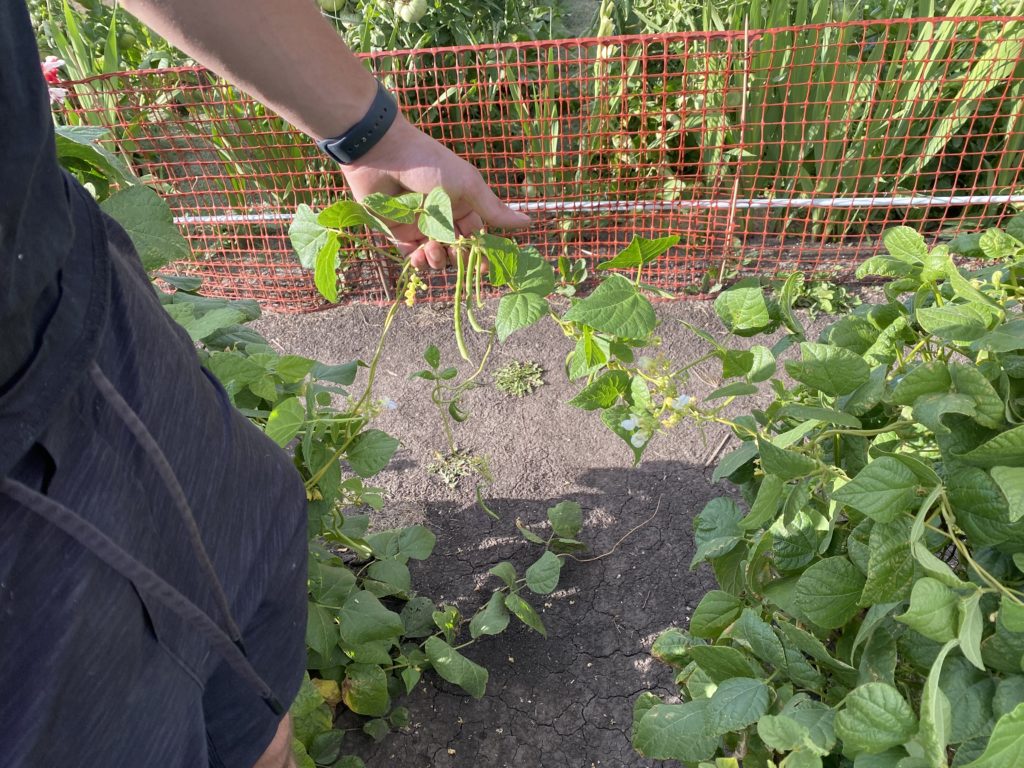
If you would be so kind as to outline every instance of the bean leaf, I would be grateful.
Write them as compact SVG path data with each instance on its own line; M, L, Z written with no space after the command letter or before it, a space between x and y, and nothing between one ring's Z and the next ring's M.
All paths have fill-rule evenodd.
M505 598L505 604L512 614L543 636L547 636L546 630L539 616L534 608L525 600L515 593L509 593Z
M637 339L646 338L654 329L656 322L654 310L649 300L640 294L632 282L620 275L614 274L607 278L587 297L571 307L563 317L564 321L574 322L593 328L598 331L626 338Z
M739 336L750 336L766 331L777 323L772 316L762 288L757 278L748 278L739 282L719 295L714 304L715 311L730 332Z
M361 477L370 477L384 469L397 449L399 444L398 440L379 430L371 429L360 433L352 442L345 455L353 471Z
M842 348L817 343L805 342L800 344L801 356L800 361L790 361L785 364L787 372L796 380L812 388L829 395L847 395L869 380L870 372L868 364L861 356Z
M547 510L547 516L555 534L560 537L570 539L574 538L581 531L583 523L582 510L579 503L571 501L563 501Z
M634 746L641 754L654 759L670 759L693 763L712 758L718 744L718 737L707 729L709 701L705 700L697 700L678 704L658 704L650 708L642 717L637 727Z
M546 595L551 593L556 587L558 583L563 562L562 558L549 551L545 551L538 560L528 567L525 573L527 587L536 594Z
M917 479L913 472L905 465L893 457L883 456L870 463L849 483L843 486L832 494L834 500L847 505L880 522L891 522L912 505L916 499Z
M265 432L269 438L280 446L284 447L298 434L305 422L306 410L298 397L289 397L277 404L269 415Z
M476 638L482 635L493 635L500 634L508 625L510 616L505 604L502 592L494 592L483 610L479 611L470 621L470 631L471 637Z
M1020 704L1010 712L1002 716L996 723L985 750L979 758L967 764L962 768L1007 768L1020 765L1024 762L1024 704Z
M436 187L427 194L423 204L423 211L418 220L418 227L423 235L432 240L448 244L454 243L458 239L458 235L455 229L451 200L441 187Z
M499 302L495 323L498 340L502 343L514 332L535 324L548 310L548 303L545 298L534 293L520 292L512 292L504 295Z
M341 638L350 644L356 645L399 637L404 630L404 625L400 616L382 605L376 596L365 590L360 590L350 595L339 613Z
M769 703L769 690L763 681L747 678L732 678L720 684L711 698L707 710L707 726L712 732L721 733L739 730L759 720L767 711Z
M571 405L588 411L609 408L615 404L630 391L630 376L626 371L612 370L604 373L597 379L588 385L569 401Z
M937 580L930 577L923 577L915 582L911 593L909 610L895 618L931 640L943 643L956 637L958 629L958 596L954 591Z
M488 671L483 667L470 660L439 637L433 636L428 638L424 646L424 650L432 666L443 679L461 687L474 698L480 698L484 695L488 678Z
M833 556L814 563L799 578L796 588L796 601L799 608L809 619L819 626L828 629L841 627L859 611L859 604L865 581L864 575L845 557Z
M845 706L835 718L836 735L844 742L844 753L854 755L860 753L876 754L906 742L917 732L917 720L913 710L897 689L884 682L871 682L856 688L847 696Z
M359 714L376 717L381 717L387 714L390 709L390 698L388 693L387 676L383 669L376 664L354 663L345 668L345 679L342 685L342 698L348 708Z
M743 606L739 598L720 590L713 590L705 594L696 608L690 621L689 630L696 637L715 639L740 616Z

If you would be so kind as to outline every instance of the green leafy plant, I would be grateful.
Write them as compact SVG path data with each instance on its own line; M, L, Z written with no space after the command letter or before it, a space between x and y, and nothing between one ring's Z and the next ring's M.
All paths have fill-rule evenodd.
M969 269L947 245L929 249L920 234L903 226L884 233L886 252L861 264L858 277L885 277L885 301L861 305L811 341L790 310L795 292L793 277L773 299L754 281L721 293L714 307L729 332L744 343L734 350L712 341L729 394L738 399L768 394L745 414L731 419L715 409L693 407L693 417L728 424L741 445L719 463L714 476L739 485L744 504L728 496L712 500L696 518L693 566L708 563L719 583L696 607L686 630L670 629L656 640L652 654L678 671L681 703L670 703L649 692L635 701L634 744L644 755L704 766L992 768L1019 764L1024 726L1024 537L1021 468L1024 463L1024 336L1019 283L1024 265L1024 216L999 229L960 240L958 247L976 249L986 261ZM786 333L769 348L744 341L780 328ZM780 369L772 359L790 349L798 354Z
M471 451L459 447L456 440L453 425L466 421L468 415L460 405L462 395L470 388L476 386L476 379L484 369L487 357L486 353L476 372L462 381L457 381L458 369L453 366L441 367L441 355L436 345L429 345L424 352L424 359L429 367L411 374L410 378L418 378L431 383L431 402L437 408L447 444L447 451L436 453L434 459L427 467L427 471L438 478L447 488L454 489L466 478L478 477L477 494L483 509L494 516L481 498L481 483L488 484L493 480L485 457L473 455ZM415 288L416 282L411 280L408 287Z
M543 553L520 575L512 562L503 561L488 571L498 582L487 601L467 618L453 605L440 605L411 591L406 561L429 557L435 537L420 526L371 534L355 541L367 547L369 554L358 559L359 570L348 567L342 557L311 549L310 578L311 587L310 624L307 634L312 668L317 676L307 680L293 708L298 755L310 765L336 765L345 733L334 728L334 708L341 705L369 718L361 729L376 740L408 723L408 709L393 706L393 699L412 690L428 668L477 699L484 695L489 672L460 652L482 638L499 634L508 627L512 617L546 637L544 622L526 595L549 595L557 587L567 553L586 547L575 538L583 527L582 511L576 502L563 502L547 510L552 534L546 539L517 523L517 528L525 541L543 546Z
M144 184L120 158L109 151L100 142L108 132L104 129L86 126L55 125L55 138L58 161L90 191L105 212L117 220L130 236L138 251L144 267L153 270L173 260L188 258L189 246L174 224L170 208L155 190Z
M543 370L540 365L532 361L523 362L519 361L511 361L494 373L494 383L497 389L507 395L518 397L524 397L531 394L544 384L543 377Z
M491 569L500 582L488 602L465 618L453 605L440 605L415 591L409 564L432 556L436 536L421 524L393 530L370 531L370 517L358 508L381 509L385 502L381 491L366 482L388 465L399 441L369 425L382 406L372 401L372 382L380 352L367 364L358 361L341 365L325 365L300 356L279 354L245 324L260 314L252 302L230 302L197 296L198 281L167 275L162 278L178 289L173 293L159 292L166 308L198 343L205 366L220 379L234 404L282 447L290 447L307 488L310 531L308 649L309 679L293 708L300 759L314 765L335 765L341 754L344 732L333 727L338 706L367 718L360 728L376 740L408 721L408 712L395 701L413 689L427 669L478 697L484 694L488 672L460 652L479 638L501 633L513 615L543 635L547 632L526 594L548 594L556 586L565 553L573 551L583 518L578 505L565 501L548 512L553 534L546 540L521 527L522 536L545 550L520 578L510 562ZM364 368L370 381L358 397L351 389Z
M559 27L558 23L563 13L561 3L556 0L535 6L517 2L504 3L491 0L471 0L467 3L446 0L318 0L321 8L354 51L365 52L388 50L408 50L456 45L470 45L550 38Z
M431 401L439 411L443 425L449 451L455 454L457 447L451 422L460 423L466 420L467 415L460 406L460 400L465 391L475 385L475 380L483 368L483 364L474 375L461 382L456 381L459 373L457 368L453 366L441 367L441 353L435 345L428 345L423 356L428 368L410 374L410 378L418 378L431 383Z
M849 3L726 3L604 2L597 30L601 39L574 46L494 47L472 52L472 77L453 82L448 74L468 66L467 51L380 53L393 43L414 49L424 43L451 42L424 27L443 23L481 43L525 36L548 37L539 9L512 3L432 4L416 22L403 21L393 3L324 1L328 12L360 40L357 49L377 51L373 66L386 85L402 92L404 111L461 154L477 158L494 184L555 205L541 215L555 218L546 246L562 248L559 292L576 291L581 247L589 231L665 225L665 217L644 211L639 225L626 210L584 212L558 207L567 188L586 201L620 203L623 189L654 210L667 203L669 225L690 231L686 249L718 255L699 291L712 293L734 271L747 272L742 232L776 237L813 235L834 241L870 234L896 216L926 221L936 230L963 218L985 223L997 212L992 206L898 208L795 206L780 214L738 207L722 228L698 203L712 199L853 198L1014 192L1023 151L1019 24L984 20L992 0ZM73 86L66 104L68 119L104 126L128 126L116 143L125 157L179 193L180 204L229 216L319 204L317 190L333 187L330 163L313 159L307 139L201 70L104 78ZM105 72L123 58L116 47L95 42L125 19L123 14L86 25L55 5L50 22L67 39L59 47L74 77ZM223 221L196 224L217 261L232 252L283 251L283 234L274 224ZM651 31L662 28L735 32L639 44L609 36L617 32ZM846 19L890 21L896 16L941 14L970 20L836 25ZM205 170L198 190L190 160L198 149ZM169 124L168 135L153 137L154 124Z
M795 307L806 309L812 318L819 313L834 315L844 314L861 304L861 299L845 287L829 280L822 279L806 280L794 304Z
M400 442L370 424L383 406L372 397L375 373L398 301L388 317L372 361L328 365L297 355L282 355L247 324L261 315L256 302L207 298L198 293L202 281L159 271L185 247L164 202L96 141L102 131L88 127L58 128L58 155L66 167L88 185L107 210L125 226L138 248L145 267L159 280L153 285L161 304L196 344L200 361L221 383L234 406L283 448L289 450L307 491L309 523L309 601L306 633L308 678L293 707L297 755L303 766L360 766L358 758L342 755L344 731L334 728L336 706L366 717L361 729L376 740L408 722L408 711L394 702L413 689L427 669L476 697L484 695L488 672L461 652L480 638L502 633L512 616L543 635L547 630L527 594L548 595L556 588L566 554L582 546L576 539L583 525L578 504L564 502L548 511L552 534L546 539L518 525L522 537L544 549L521 577L512 563L501 563L491 571L498 581L489 600L465 618L455 606L439 605L415 591L409 564L432 556L436 536L423 525L372 531L365 509L380 510L384 503L382 491L367 482L388 465ZM437 349L428 350L429 378L445 382ZM365 388L353 390L361 370L366 372Z
M98 0L30 0L29 7L36 33L38 46L42 53L54 55L65 61L70 79L79 80L105 73L176 66L187 62L188 58L131 15L121 11L118 3L106 4Z
M861 304L861 298L846 287L823 277L809 278L800 275L793 291L793 307L806 310L809 316L813 318L820 313L835 315L845 314ZM789 277L789 273L783 273L769 282L773 288L780 289Z

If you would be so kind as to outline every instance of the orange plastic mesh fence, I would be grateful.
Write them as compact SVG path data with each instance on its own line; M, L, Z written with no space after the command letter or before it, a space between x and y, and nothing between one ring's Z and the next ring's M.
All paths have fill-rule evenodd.
M548 256L603 260L636 236L682 235L681 243L647 271L645 280L672 291L700 292L709 279L801 269L842 275L878 247L884 227L908 223L935 240L1000 223L1024 201L1024 16L834 24L721 34L680 34L552 41L384 53L368 56L371 67L400 100L409 118L480 168L501 198L533 214L533 226L519 237ZM208 294L254 298L277 310L304 311L324 306L289 245L287 228L298 203L320 206L345 193L342 177L304 135L201 68L115 74L72 84L66 120L108 126L120 151L164 193L192 246L193 258L174 266L179 273L202 276ZM344 274L347 300L389 299L397 273L388 262L369 252ZM450 286L443 275L435 280L434 298L446 297Z

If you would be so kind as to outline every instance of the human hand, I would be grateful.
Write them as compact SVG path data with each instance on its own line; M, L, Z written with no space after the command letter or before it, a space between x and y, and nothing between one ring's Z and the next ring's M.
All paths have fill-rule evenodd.
M439 186L451 197L456 228L461 235L468 235L490 226L505 229L516 229L526 226L530 220L526 214L516 212L500 201L484 180L476 168L399 116L378 144L353 164L341 168L355 198L360 200L372 193L396 195L406 192L427 193ZM442 269L455 264L455 255L447 245L427 239L414 224L392 225L396 245L417 269Z

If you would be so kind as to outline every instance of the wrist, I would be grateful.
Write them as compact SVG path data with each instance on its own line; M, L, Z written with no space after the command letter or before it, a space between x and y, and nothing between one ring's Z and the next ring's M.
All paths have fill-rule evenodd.
M356 170L367 168L390 168L402 163L402 159L410 146L417 146L422 152L422 148L417 141L423 137L422 132L405 118L400 111L389 129L373 147L352 163L341 167L343 171Z
M372 150L384 137L394 124L399 115L399 108L396 100L379 81L374 80L375 90L373 99L361 118L342 133L316 142L319 148L344 166L353 164Z
M329 98L319 97L319 102L313 110L303 110L302 122L311 136L318 141L343 134L352 128L369 111L377 93L378 81L363 70L357 82Z

